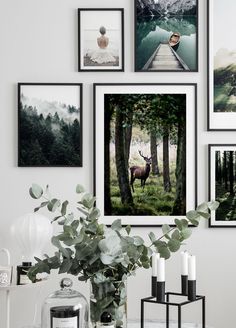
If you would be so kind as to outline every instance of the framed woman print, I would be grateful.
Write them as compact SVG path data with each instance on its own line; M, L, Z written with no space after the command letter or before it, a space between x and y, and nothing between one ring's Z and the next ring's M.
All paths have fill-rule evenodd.
M184 217L188 210L195 208L196 204L196 132L196 85L192 84L94 84L94 141L95 147L94 166L95 170L94 179L94 187L98 206L101 211L101 217L104 223L110 225L115 218L120 218L123 225L129 224L135 226L159 226L165 223L173 225L175 217Z
M82 84L72 83L64 83L18 83L18 166L23 167L82 167Z
M154 1L134 0L135 24L135 72L155 72L159 71L178 72L198 72L198 0L185 1L179 0L172 1L162 0Z
M79 71L124 71L124 9L103 9L105 8L94 9L88 8L90 9L78 9L79 31Z
M233 0L208 0L208 130L219 130L223 131L232 130L236 130L236 78L235 74L236 62L236 43L233 36L235 28L235 18L236 2Z
M207 147L209 147L209 200L215 200L219 202L219 206L216 211L212 211L211 216L209 223L210 227L236 227L235 195L236 179L236 144L211 144Z

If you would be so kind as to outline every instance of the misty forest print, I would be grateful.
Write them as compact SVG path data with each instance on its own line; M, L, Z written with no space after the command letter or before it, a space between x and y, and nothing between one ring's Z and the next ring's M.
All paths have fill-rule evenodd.
M81 136L81 85L26 85L21 84L19 87L19 152L18 166L82 166L82 156L81 147L82 143Z
M219 150L215 152L215 199L220 203L219 207L216 212L216 220L221 221L236 221L236 212L235 207L236 199L235 195L236 181L236 150L225 151Z
M104 215L155 216L186 215L186 94L105 94L104 142L105 146L104 177Z
M236 112L236 46L235 39L231 36L235 29L235 0L214 0L214 29L213 33L214 53L214 112L218 113L223 112ZM224 24L220 24L221 20Z

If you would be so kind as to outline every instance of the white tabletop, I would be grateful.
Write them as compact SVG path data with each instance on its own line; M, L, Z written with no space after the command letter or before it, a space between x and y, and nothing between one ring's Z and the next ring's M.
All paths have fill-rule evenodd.
M158 321L154 320L152 321L148 320L150 321L145 321L144 327L147 328L166 328L166 323L163 321ZM180 328L202 328L202 326L201 324L191 323L182 323L182 327ZM129 320L128 323L128 328L140 328L140 321L134 320ZM175 321L170 321L170 325L169 328L178 328L177 322ZM214 327L206 326L206 328L212 328Z

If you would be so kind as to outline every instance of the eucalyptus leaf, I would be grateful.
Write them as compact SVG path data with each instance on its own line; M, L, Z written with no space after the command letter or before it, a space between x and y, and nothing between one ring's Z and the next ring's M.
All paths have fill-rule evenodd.
M129 225L128 224L125 228L126 231L128 235L130 234L131 230L131 226Z
M218 206L219 208L219 202L217 201L210 201L212 202L208 202L207 204L210 211L214 211L217 210Z
M67 200L63 202L62 205L61 212L62 216L66 215L67 207L69 203Z
M198 211L198 213L201 217L205 219L209 219L210 218L210 214L208 213Z
M58 209L59 208L61 204L59 200L54 198L54 199L51 200L47 205L48 210L52 212L55 212L57 208Z
M189 229L185 229L181 231L181 235L184 239L188 239L191 235L192 233L191 229L187 228Z
M173 252L177 252L180 248L181 244L179 240L174 239L170 239L172 240L169 240L168 245L170 251Z
M171 229L169 225L168 224L164 224L163 226L162 224L162 231L164 235L169 233L169 232Z
M40 186L36 184L32 184L32 185L29 190L30 196L35 199L37 199L41 198L41 197L43 194L43 190Z
M122 228L121 220L119 219L116 220L112 223L111 228L112 229L116 231L120 231Z
M85 192L85 190L83 186L79 184L76 186L76 193L80 194L81 193Z
M154 233L152 232L151 231L148 235L152 243L154 243L156 241L156 237Z
M196 212L197 211L204 212L208 212L208 204L205 202L201 204L197 206Z
M139 236L134 236L133 238L135 247L136 246L140 246L144 244L144 240L140 237Z

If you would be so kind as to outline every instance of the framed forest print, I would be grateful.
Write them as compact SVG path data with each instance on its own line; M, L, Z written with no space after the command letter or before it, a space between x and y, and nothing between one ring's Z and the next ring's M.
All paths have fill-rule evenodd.
M18 166L27 167L82 167L82 84L66 84L32 83L18 83Z
M79 31L79 71L124 71L124 9L115 9L99 8L95 9L87 8L85 9L78 9Z
M236 227L235 193L236 169L236 144L224 144L226 145L220 144L216 145L212 144L209 147L209 199L218 201L220 204L216 211L212 211L211 216L209 223L210 227Z
M219 0L208 0L208 130L220 130L224 131L231 130L236 130L236 80L235 76L236 60L236 44L234 39L231 35L235 29L235 17L236 3L232 0L227 0L223 1ZM223 21L223 25L219 23Z
M95 146L94 161L94 187L97 200L97 205L101 211L101 216L104 223L110 225L115 218L120 218L123 225L129 224L133 226L159 226L165 223L173 225L175 217L184 217L187 210L195 208L196 202L196 109L196 84L94 84L94 142Z
M185 1L179 0L174 1L160 0L156 1L134 0L135 24L135 72L155 72L160 71L183 72L198 72L198 0Z

